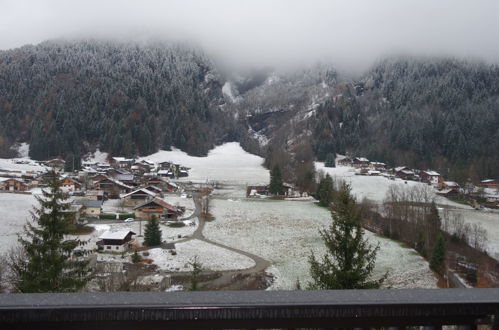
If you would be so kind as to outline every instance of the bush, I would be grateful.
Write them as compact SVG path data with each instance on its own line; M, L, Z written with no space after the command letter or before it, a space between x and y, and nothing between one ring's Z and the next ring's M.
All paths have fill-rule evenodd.
M99 216L100 219L107 219L111 220L116 219L116 214L105 213L101 213Z
M173 222L169 222L166 224L170 227L174 227L176 228L180 227L184 227L185 225L186 224L182 221L175 221Z

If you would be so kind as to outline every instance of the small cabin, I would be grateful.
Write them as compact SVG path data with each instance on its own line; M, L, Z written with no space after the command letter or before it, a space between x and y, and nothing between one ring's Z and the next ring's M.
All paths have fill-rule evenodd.
M155 199L146 202L135 207L134 208L136 218L149 220L153 215L160 219L175 219L183 212L180 209L169 204L165 201L156 197Z
M134 240L133 235L136 235L136 233L132 231L128 230L116 231L118 232L107 231L102 234L97 242L98 250L106 252L119 253L126 251L132 247Z
M29 188L28 184L24 181L20 179L14 178L9 178L1 183L3 192L4 191L13 192L20 192L29 190Z

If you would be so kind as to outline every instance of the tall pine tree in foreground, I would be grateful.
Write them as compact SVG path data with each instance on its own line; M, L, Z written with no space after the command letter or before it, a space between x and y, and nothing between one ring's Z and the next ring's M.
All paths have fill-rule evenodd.
M150 220L146 225L146 226L144 234L144 245L149 246L157 246L161 244L162 240L162 233L157 220L156 216L153 215Z
M274 195L282 195L284 191L284 190L281 171L279 165L275 164L277 165L274 165L270 173L270 179L269 192Z
M12 275L12 284L17 291L25 293L60 292L75 292L81 290L91 278L88 266L88 261L84 259L85 252L80 248L86 243L76 239L66 239L65 236L68 231L69 225L72 220L72 215L65 211L69 209L68 195L61 190L61 180L55 172L51 171L46 182L48 188L43 190L43 195L37 198L40 207L34 209L32 213L32 220L25 225L24 233L19 235L19 241L22 253L8 262Z
M440 233L437 240L437 241L433 249L431 258L430 263L430 268L436 272L442 275L444 275L445 271L445 255L446 257L445 241L442 235Z
M371 279L379 246L371 247L364 235L364 231L361 226L360 214L354 198L351 194L349 185L343 183L334 200L334 210L332 214L333 221L328 229L319 231L327 249L326 253L320 261L312 254L309 259L312 280L308 285L309 289L378 289L387 276L377 280Z

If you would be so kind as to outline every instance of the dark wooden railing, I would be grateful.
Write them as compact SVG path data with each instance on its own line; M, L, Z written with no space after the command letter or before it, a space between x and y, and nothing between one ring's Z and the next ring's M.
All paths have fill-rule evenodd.
M499 315L499 289L418 289L414 290L355 290L333 291L225 291L160 293L144 292L28 294L0 294L0 329L154 329L177 328L351 328L423 326L430 326L434 329L444 325L456 325L466 328L474 328L480 324L494 325L494 315Z

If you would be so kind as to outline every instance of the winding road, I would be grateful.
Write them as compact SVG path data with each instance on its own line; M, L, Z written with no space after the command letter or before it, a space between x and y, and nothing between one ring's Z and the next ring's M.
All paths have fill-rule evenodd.
M195 212L182 220L187 220L197 218L198 220L198 226L192 235L176 242L177 243L181 243L196 239L221 248L240 254L253 260L255 264L253 267L242 269L227 270L220 272L223 275L210 283L215 286L220 287L229 284L236 273L242 275L258 273L263 271L272 265L268 260L254 254L216 242L206 238L203 233L206 221L201 216L202 205L203 201L202 200L203 197L200 193L196 192L192 194L195 207Z

